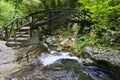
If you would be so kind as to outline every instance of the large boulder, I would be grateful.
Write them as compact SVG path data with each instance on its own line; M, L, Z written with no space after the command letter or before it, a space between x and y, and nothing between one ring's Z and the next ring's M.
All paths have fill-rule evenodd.
M108 50L108 48L104 48L90 47L85 47L82 52L83 59L84 58L91 59L92 60L99 64L101 64L105 66L111 67L111 65L115 66L116 67L120 67L120 51L116 50L113 50L109 48Z

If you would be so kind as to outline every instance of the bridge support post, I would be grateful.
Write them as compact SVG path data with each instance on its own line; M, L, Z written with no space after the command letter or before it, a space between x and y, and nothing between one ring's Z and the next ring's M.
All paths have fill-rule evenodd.
M32 32L33 20L33 16L30 16L30 37L32 37Z
M8 41L8 32L7 27L4 27L5 33L5 40Z

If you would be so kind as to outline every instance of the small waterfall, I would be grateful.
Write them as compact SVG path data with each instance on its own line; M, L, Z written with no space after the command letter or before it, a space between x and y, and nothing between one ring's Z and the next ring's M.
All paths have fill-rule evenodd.
M44 66L45 66L55 63L57 60L62 59L73 59L78 61L78 63L82 63L81 59L80 59L77 57L73 57L69 55L71 53L67 52L63 52L51 51L51 54L46 52L41 53L41 55L38 59L40 63Z
M50 65L49 69L50 68L51 69L46 70L46 73L47 77L55 77L55 79L53 80L84 80L84 78L82 78L79 72L81 72L81 71L86 74L86 75L91 77L92 79L89 78L85 80L113 80L114 78L113 79L110 77L108 77L112 75L113 76L111 72L95 66L87 66L83 65L82 60L77 57L73 56L72 55L71 57L69 52L62 52L64 51L59 52L55 51L51 51L51 53L44 52L42 53L41 54L38 58L39 63L43 66L41 67L45 67ZM59 66L57 65L56 67L56 64L64 64L66 66L64 71L63 69L62 71L61 66ZM74 74L77 77L73 77ZM71 78L68 79L68 77L69 77ZM50 66L53 65L52 67ZM69 68L71 69L66 69ZM120 79L115 79L118 80ZM75 73L74 71L75 69ZM66 76L67 78L65 78Z

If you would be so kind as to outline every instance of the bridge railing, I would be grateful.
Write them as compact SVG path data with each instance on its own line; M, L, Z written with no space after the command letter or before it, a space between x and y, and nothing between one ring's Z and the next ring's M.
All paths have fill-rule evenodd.
M16 30L17 32L21 27L26 26L30 26L30 34L32 37L32 30L44 25L55 24L59 23L60 21L60 25L62 22L63 24L66 23L77 23L83 25L83 26L86 25L86 21L90 21L88 20L91 19L90 14L92 14L88 11L81 11L74 9L44 9L46 10L42 10L31 14L23 18L16 18L9 23L9 24L5 26L6 38L7 40L10 36L11 37L12 34L16 34Z
M12 36L16 37L16 31L17 31L24 26L29 26L30 22L29 20L29 16L22 18L16 18L9 23L4 27L5 33L5 38L7 41L9 37L10 38Z
M38 28L36 27L41 26L47 24L47 25L51 23L53 23L51 24L56 23L53 21L59 20L57 21L61 20L61 24L62 22L65 23L65 22L78 23L85 22L87 19L87 21L91 19L90 14L92 14L88 11L81 11L74 9L45 9L47 10L42 10L31 14L28 16L32 16L32 20L33 26L36 26L33 28Z
M13 34L14 29L15 31L15 27L19 27L18 26L17 22L18 24L18 18L16 18L13 20L9 23L7 23L9 24L4 27L5 31L5 39L7 40L11 35L12 34Z
M47 24L47 25L51 23L53 24L55 20L59 19L60 20L62 18L64 18L64 20L61 20L61 22L70 18L70 14L73 13L71 14L76 14L74 13L78 11L75 9L45 9L47 10L42 10L31 14L28 16L32 16L32 20L33 26L36 26L33 28L37 28L39 26Z

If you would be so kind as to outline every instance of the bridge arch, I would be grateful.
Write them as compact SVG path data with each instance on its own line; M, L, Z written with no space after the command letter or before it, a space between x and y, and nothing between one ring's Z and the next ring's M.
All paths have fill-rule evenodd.
M87 22L91 21L92 18L90 16L91 13L87 11L83 11L79 12L81 11L74 9L45 9L47 10L42 10L31 14L29 15L31 19L31 26L33 29L43 25L49 24L62 23L60 24L65 23L77 23L81 25L81 26L85 26L89 25L85 23L89 23Z
M44 9L46 10L42 10L31 14L25 17L21 18L16 18L10 22L10 23L5 26L5 32L6 38L8 38L16 34L12 34L18 32L19 32L23 27L28 26L31 28L27 31L22 34L18 34L21 35L19 36L24 35L24 33L29 32L32 37L32 30L37 29L42 26L45 25L56 24L60 23L59 24L77 23L82 26L82 28L85 26L89 26L91 23L92 19L90 15L91 13L87 11L81 11L74 9ZM19 37L18 35L17 37Z

